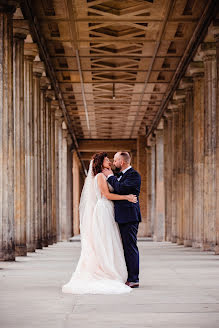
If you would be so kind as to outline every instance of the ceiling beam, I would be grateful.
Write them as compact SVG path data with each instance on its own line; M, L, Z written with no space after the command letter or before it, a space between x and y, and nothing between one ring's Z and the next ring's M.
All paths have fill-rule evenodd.
M136 139L110 139L112 140L106 139L108 140L100 139L80 139L78 140L79 150L81 152L85 152L92 153L105 151L106 152L115 152L120 151L122 150L131 152L132 151L136 151L137 147L137 143Z

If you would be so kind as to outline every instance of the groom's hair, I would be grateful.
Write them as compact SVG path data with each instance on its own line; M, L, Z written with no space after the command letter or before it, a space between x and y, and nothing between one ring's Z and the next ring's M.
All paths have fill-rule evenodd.
M129 153L124 151L122 151L121 150L120 155L123 159L124 162L128 164L132 163L131 162L131 158Z

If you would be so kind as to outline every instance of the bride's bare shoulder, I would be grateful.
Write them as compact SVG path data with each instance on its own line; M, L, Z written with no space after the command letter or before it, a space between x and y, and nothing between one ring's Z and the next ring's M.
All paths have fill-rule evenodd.
M101 172L102 173L98 173L96 176L98 180L99 182L100 180L100 182L105 180L105 177L103 173Z

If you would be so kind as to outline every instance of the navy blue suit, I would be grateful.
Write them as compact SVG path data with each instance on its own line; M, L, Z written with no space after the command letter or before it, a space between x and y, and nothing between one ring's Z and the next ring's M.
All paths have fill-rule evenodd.
M128 282L139 282L139 253L137 245L137 240L138 226L141 219L141 215L140 210L139 201L136 203L132 203L125 200L120 201L114 201L115 213L115 219L118 223L123 244L125 258L127 267L128 275ZM115 176L108 177L108 181L113 188L116 194L124 195L133 194L139 197L141 182L141 178L138 172L131 168L125 172L119 182Z

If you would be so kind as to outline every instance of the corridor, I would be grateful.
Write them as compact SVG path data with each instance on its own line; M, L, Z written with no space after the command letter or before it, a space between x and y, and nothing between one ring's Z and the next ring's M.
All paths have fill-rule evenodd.
M0 327L5 328L89 328L126 328L130 327L143 328L207 328L219 328L219 258L211 252L202 252L198 249L188 248L167 242L154 243L149 241L140 241L139 245L141 260L140 288L127 295L70 295L61 293L61 287L70 277L72 271L75 267L80 253L80 242L61 242L40 250L35 253L28 253L28 257L17 257L15 262L0 262Z
M219 328L219 94L219 0L0 0L0 296L0 328L7 328L67 328L73 327L104 328L148 327L171 328ZM111 161L117 151L130 152L132 166L141 176L141 190L139 198L142 219L138 232L141 260L140 288L125 296L79 296L61 294L61 287L69 278L79 258L80 242L69 242L69 239L80 234L79 208L80 196L91 158L96 152L106 152Z

